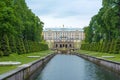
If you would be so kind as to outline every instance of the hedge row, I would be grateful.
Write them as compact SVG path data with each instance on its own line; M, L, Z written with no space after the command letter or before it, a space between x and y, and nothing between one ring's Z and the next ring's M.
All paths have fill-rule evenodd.
M24 40L21 38L16 39L12 36L9 37L9 39L7 35L5 35L4 35L2 40L1 38L0 45L0 56L8 56L12 53L24 54L27 53L36 52L44 50L47 50L48 49L48 45L44 43L30 41Z
M81 47L82 50L94 51L98 52L111 53L117 54L120 53L120 40L113 40L109 42L106 42L96 43L86 44L82 44Z

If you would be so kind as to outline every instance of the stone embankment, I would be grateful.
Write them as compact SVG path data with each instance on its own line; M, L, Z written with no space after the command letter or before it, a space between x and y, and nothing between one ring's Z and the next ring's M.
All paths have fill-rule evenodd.
M106 67L106 68L115 72L119 74L120 74L120 63L119 62L115 62L103 59L94 57L92 56L87 55L83 54L76 53L77 56L81 57L90 61L98 65Z
M0 80L34 80L35 78L40 72L44 67L46 64L55 54L51 54L41 59L28 64L25 64L20 66L16 69L1 75L0 76Z

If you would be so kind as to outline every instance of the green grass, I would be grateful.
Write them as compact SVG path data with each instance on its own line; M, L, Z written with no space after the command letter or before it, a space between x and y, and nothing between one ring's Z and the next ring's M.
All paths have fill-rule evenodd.
M112 54L99 52L90 51L80 50L78 51L80 54L84 54L96 57L101 58L112 61L116 62L120 62L120 54ZM112 58L104 58L101 56L115 56Z
M5 61L17 61L23 63L20 65L24 64L37 60L43 57L48 55L49 54L54 53L52 51L48 50L46 51L44 51L31 53L19 55L15 53L11 54L10 56L0 57L0 62ZM0 74L2 74L6 72L10 71L18 67L19 65L15 66L0 66ZM40 56L40 58L29 58L26 56Z

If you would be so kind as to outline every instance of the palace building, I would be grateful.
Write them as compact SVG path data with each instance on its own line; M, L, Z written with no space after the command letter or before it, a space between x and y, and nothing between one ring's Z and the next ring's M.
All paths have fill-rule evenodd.
M48 44L50 49L51 48L60 48L64 47L69 48L79 48L80 46L81 41L84 40L84 36L85 38L84 34L83 29L79 28L66 28L62 27L64 28L47 28L43 30L44 41L45 39Z

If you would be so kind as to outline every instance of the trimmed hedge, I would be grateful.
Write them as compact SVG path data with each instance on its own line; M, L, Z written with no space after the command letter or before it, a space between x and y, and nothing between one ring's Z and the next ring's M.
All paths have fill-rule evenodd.
M111 42L107 42L97 43L83 44L81 44L81 48L79 49L83 50L94 51L100 52L111 53L117 54L120 53L120 40L112 40Z
M2 51L4 56L10 56L8 55L12 52L11 51L9 44L9 40L7 35L3 35L3 38L1 42L1 51Z
M18 38L16 39L12 36L9 37L9 39L7 35L4 35L2 39L1 38L0 47L0 56L8 56L12 53L23 54L28 53L37 52L45 50L48 50L48 45L45 43L36 42L32 41L23 40L22 38Z

